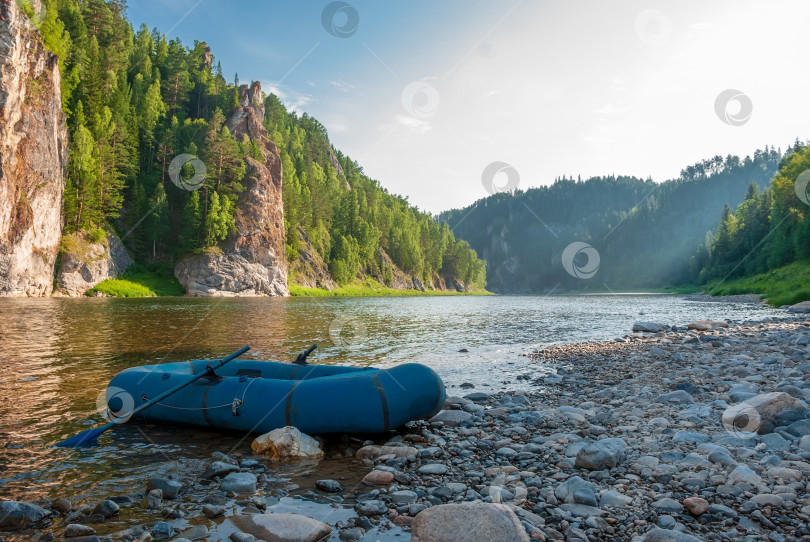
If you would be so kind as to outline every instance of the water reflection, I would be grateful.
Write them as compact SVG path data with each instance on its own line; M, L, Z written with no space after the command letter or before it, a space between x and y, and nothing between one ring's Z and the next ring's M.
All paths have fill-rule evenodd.
M238 436L178 428L120 427L102 440L102 448L80 452L50 448L52 444L101 421L95 410L96 399L113 375L129 366L223 356L248 343L251 347L248 357L287 361L316 341L320 346L311 359L314 363L384 365L415 361L431 365L451 388L467 380L480 388L528 386L514 377L538 370L522 354L543 344L615 337L628 331L635 320L654 320L677 324L705 318L760 318L777 313L757 306L695 303L671 296L516 297L212 299L0 299L0 352L4 353L0 389L0 498L34 499L58 496L65 486L90 494L101 492L110 472L137 477L141 471L180 457L208 457L213 450L247 452L249 443Z

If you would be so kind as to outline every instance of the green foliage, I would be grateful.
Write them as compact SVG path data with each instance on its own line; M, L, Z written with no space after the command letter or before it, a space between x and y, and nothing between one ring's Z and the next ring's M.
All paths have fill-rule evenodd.
M423 292L419 290L402 290L390 288L373 279L360 280L356 279L331 291L325 289L304 287L296 284L290 284L289 288L291 296L322 297L359 297L382 296L442 296L465 295L493 295L485 290L479 290L465 293L454 291L428 290Z
M271 94L265 101L265 126L281 154L284 174L283 197L284 201L287 259L292 262L298 258L300 248L298 234L299 227L310 240L315 250L329 265L330 273L339 284L346 284L362 274L373 276L389 284L393 281L393 271L380 254L387 254L395 266L418 277L429 287L435 287L440 279L452 279L483 290L486 284L486 267L467 243L456 239L448 227L440 225L430 216L409 205L406 199L389 193L376 181L366 176L358 164L331 147L324 127L312 117L287 112L277 97Z
M683 170L679 178L662 183L626 176L606 176L587 179L561 178L549 186L489 196L466 208L442 213L439 219L487 260L488 289L498 292L540 292L574 290L655 288L668 284L695 284L708 259L713 239L707 243L706 233L717 228L720 211L726 203L733 206L741 202L751 182L764 187L777 169L782 155L779 151L767 148L743 159L733 156L705 160ZM564 248L576 241L588 243L598 251L601 262L595 277L586 280L569 275L561 263ZM456 260L442 265L457 265Z
M239 104L239 76L229 85L204 43L196 41L191 48L143 25L135 31L124 16L125 0L46 0L47 12L40 29L45 45L61 57L63 107L67 115L71 143L64 212L67 232L86 231L111 225L126 234L121 238L137 261L170 265L187 253L212 250L235 231L235 206L242 192L247 160L265 161L262 142L245 138L236 142L224 120ZM390 283L394 277L387 260L420 278L428 286L447 278L481 288L485 286L484 265L467 246L428 215L409 205L406 199L388 193L355 162L332 149L324 126L311 117L287 112L276 96L267 96L265 124L282 157L287 259L294 262L299 256L299 228L304 231L339 283L346 284L365 274ZM192 192L176 187L167 174L172 160L181 153L196 156L205 163L207 174L199 191ZM194 176L193 166L187 163L180 173L185 180Z
M700 271L699 278L701 282L719 285L712 288L723 294L746 290L766 294L772 304L785 304L806 298L809 285L805 266L787 265L810 259L810 205L800 199L796 192L796 181L803 172L810 171L810 148L797 141L781 162L779 169L768 187L761 191L756 186L750 186L742 203L733 211L727 205L722 211L718 230L712 238L706 263ZM795 277L784 270L798 271Z
M777 307L785 305L791 305L803 301L810 300L810 261L793 262L786 266L751 276L728 280L724 282L716 281L711 281L704 286L705 290L713 295L736 295L753 293L762 295L770 305Z
M173 275L169 267L154 265L145 266L138 264L133 264L121 277L104 281L89 291L87 295L91 296L98 292L115 297L142 297L165 296L183 296L186 291Z

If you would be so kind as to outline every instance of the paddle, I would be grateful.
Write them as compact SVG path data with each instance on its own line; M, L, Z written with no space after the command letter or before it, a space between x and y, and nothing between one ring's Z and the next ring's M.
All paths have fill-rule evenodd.
M249 350L250 346L245 346L234 353L220 360L214 360L208 364L205 372L195 375L187 381L176 386L168 390L138 407L121 418L129 418L150 407L196 381L204 377L212 375L214 371ZM58 447L75 447L88 446L94 443L101 434L121 423L118 421L113 421L100 427L86 430L57 444Z

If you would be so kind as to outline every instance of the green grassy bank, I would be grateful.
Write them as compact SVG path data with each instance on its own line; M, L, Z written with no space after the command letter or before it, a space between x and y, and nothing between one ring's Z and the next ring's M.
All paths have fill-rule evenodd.
M174 276L170 268L159 266L146 266L134 263L122 276L116 279L109 279L102 282L88 292L87 296L92 296L99 292L112 297L146 297L169 296L181 296L185 295L185 290Z
M396 296L405 296L468 295L494 295L486 291L463 292L432 290L421 291L417 290L400 290L391 288L372 279L367 279L363 281L356 280L349 284L336 288L331 291L319 288L310 288L291 283L289 287L291 296L346 297Z
M705 292L714 295L760 294L770 305L777 307L784 305L791 305L803 301L810 300L810 262L798 262L764 273L752 276L720 282L709 283L704 288Z

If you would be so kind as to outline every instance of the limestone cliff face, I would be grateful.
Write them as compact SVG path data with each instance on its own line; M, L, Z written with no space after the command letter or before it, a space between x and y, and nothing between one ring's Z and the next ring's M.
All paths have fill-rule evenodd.
M260 84L256 82L249 87L245 85L240 88L240 105L227 120L226 125L238 141L245 135L258 142L264 156L262 161L246 157L247 174L243 182L246 189L239 197L235 212L236 233L225 241L218 250L185 258L175 267L175 274L190 296L253 296L257 295L280 296L289 295L287 281L288 271L285 253L285 238L282 193L282 168L279 152L262 125L264 114L264 103Z
M100 283L107 279L119 277L133 262L117 235L112 231L107 233L107 237L101 241L95 242L85 234L77 233L66 235L63 241L63 251L57 276L58 290L52 295L75 297L81 296Z
M19 9L15 0L0 0L0 296L45 296L52 292L54 265L58 253L62 226L61 214L67 156L67 134L65 120L61 107L60 76L57 57L46 51L37 31L31 27L26 15Z

